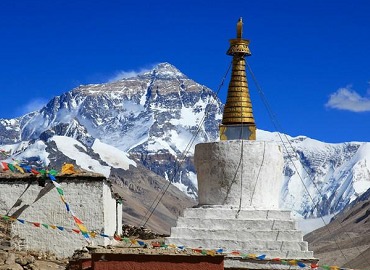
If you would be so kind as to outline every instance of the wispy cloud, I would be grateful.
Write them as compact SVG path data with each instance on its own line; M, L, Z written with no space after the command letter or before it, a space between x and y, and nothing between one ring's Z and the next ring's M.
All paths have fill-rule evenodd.
M367 91L367 95L362 96L358 93L352 89L352 85L339 89L335 92L331 94L328 101L325 105L328 108L351 111L354 112L363 112L370 111L370 90Z
M21 116L28 113L39 110L44 106L47 104L48 100L43 98L34 98L36 99L29 100L28 103L25 104L20 107L16 108L16 114L19 116Z
M139 70L121 71L117 71L112 77L108 79L108 83L117 81L125 78L129 78L137 76L152 70L155 65L151 65L150 67L146 67L138 69Z

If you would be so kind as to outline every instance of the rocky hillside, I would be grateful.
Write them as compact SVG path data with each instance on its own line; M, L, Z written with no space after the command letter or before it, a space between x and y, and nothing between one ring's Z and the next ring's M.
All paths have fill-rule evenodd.
M309 242L309 248L314 251L315 257L320 258L320 265L327 264L359 269L370 269L370 190L369 190L345 208L343 212L335 217L328 225L310 233L305 236L305 240Z

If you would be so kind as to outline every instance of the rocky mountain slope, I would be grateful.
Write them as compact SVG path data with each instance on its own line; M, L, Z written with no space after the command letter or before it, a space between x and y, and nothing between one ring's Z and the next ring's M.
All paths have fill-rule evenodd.
M128 186L140 190L142 184L135 175L142 171L143 180L149 171L164 181L169 181L190 198L197 199L196 174L193 162L194 145L198 143L218 140L218 126L221 120L223 105L212 90L195 82L168 63L161 63L152 70L139 76L124 79L111 83L81 86L54 98L42 109L15 119L0 119L0 149L10 152L11 156L2 159L11 162L15 159L28 164L60 168L63 162L71 162L83 169L101 173L114 178L121 187ZM286 162L282 176L284 181L281 204L282 208L290 209L299 217L315 217L337 213L363 193L370 187L370 144L358 142L331 144L320 142L303 136L295 137L258 130L257 136L258 140L274 140L282 144ZM154 182L150 182L146 189L160 190ZM138 203L143 199L143 194L136 193ZM194 202L190 199L184 205Z
M218 128L217 124L221 116L222 105L220 101L212 91L188 78L174 67L166 62L158 65L150 72L134 77L107 84L82 86L54 98L40 111L31 113L16 119L0 119L0 145L39 140L47 141L52 135L59 135L71 137L79 141L87 147L92 147L96 139L129 154L133 158L152 171L178 185L184 191L196 198L196 181L195 172L191 160L192 152L196 143L204 141L215 140L218 135ZM179 173L174 171L174 167L179 167ZM191 147L187 144L193 139ZM184 164L184 168L179 164Z
M305 240L309 242L310 250L313 250L316 257L320 258L320 265L327 264L359 269L370 269L370 189L349 205L326 226L312 232L305 236Z

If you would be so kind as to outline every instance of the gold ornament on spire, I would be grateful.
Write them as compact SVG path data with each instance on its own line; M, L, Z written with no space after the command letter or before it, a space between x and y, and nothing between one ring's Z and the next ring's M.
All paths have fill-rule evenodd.
M243 26L242 18L240 18L237 24L237 39L230 39L230 46L227 52L227 54L233 57L231 79L229 84L227 98L223 113L222 124L220 127L220 140L232 140L241 139L256 140L256 127L253 115L252 105L250 98L248 84L246 74L246 66L245 57L251 55L248 45L250 41L242 38Z
M243 25L242 18L240 18L237 24L237 38L240 39L242 38L242 32L243 28L242 30Z

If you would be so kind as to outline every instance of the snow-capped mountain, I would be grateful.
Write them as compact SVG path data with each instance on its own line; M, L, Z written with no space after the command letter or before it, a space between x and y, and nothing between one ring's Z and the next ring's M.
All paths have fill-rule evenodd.
M199 142L214 140L218 137L218 123L221 118L222 104L213 91L188 78L173 66L167 63L158 64L153 70L136 77L123 79L112 83L81 86L54 98L43 108L37 112L33 112L17 119L6 119L0 120L0 145L10 144L41 139L46 142L56 135L74 138L93 151L97 139L126 153L149 169L167 179L184 191L196 198L196 177L194 168L191 160L195 144ZM51 161L45 160L46 164Z
M135 77L127 78L111 83L81 86L54 98L42 109L15 119L0 119L0 149L11 152L13 158L38 165L42 164L57 168L65 161L73 162L81 168L102 173L108 177L114 170L128 171L138 165L143 166L160 176L170 181L185 193L196 199L196 174L193 162L194 147L197 143L218 140L218 128L221 118L223 105L212 90L191 80L170 64L164 63L158 65L151 71ZM313 140L303 136L295 138L259 130L256 137L261 140L275 140L282 144L286 161L283 174L284 184L282 191L282 207L293 210L300 216L313 217L337 212L365 191L370 187L370 144L357 142L337 144L329 144Z
M259 130L256 137L262 140L273 140L282 144L285 162L284 169L284 182L281 194L281 206L286 209L289 209L306 218L325 216L338 213L348 204L370 188L370 143L360 142L354 142L331 144L322 142L303 136L293 138L283 134L266 132Z

